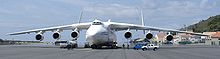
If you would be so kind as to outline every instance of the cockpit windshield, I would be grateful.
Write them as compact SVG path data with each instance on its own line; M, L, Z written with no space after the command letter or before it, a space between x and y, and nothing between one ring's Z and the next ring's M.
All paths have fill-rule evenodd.
M93 25L102 25L102 23L100 22L93 22L92 26Z

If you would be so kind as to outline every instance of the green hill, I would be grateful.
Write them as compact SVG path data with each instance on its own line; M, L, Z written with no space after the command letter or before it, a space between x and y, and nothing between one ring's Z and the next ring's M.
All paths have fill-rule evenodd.
M185 30L187 28L189 30L193 30L195 32L203 32L216 31L220 31L220 15L216 15L216 16L209 17L207 20L203 20L195 24L189 26L185 28L182 28L182 30Z

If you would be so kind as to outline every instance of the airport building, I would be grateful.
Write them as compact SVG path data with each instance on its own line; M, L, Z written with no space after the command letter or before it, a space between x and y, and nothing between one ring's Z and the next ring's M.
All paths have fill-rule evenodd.
M204 32L204 34L210 35L210 39L206 39L205 42L206 45L220 45L220 32Z
M177 33L179 34L172 36L174 37L172 41L171 40L172 44L176 45L180 45L185 44L183 45L187 44L200 45L220 45L220 32L205 32L202 34L211 35L209 36L204 36L194 35L182 33ZM157 45L162 45L166 43L167 42L166 39L167 33L165 32L158 32L155 36L155 38L151 39L150 42ZM147 42L142 38L138 38L131 41L132 43L143 42Z
M8 40L0 39L0 45L17 45L30 43L42 43L39 41L26 41L14 40Z
M155 37L156 37L155 42L156 40L157 44L162 45L166 43L167 42L166 37L167 37L167 33L165 32L158 32ZM172 42L171 40L172 44L179 44L179 42L184 40L183 37L182 37L178 34L179 35L174 35L173 38ZM185 38L185 37L184 36L184 38Z
M158 45L162 45L163 43L164 41L165 43L165 39L167 35L165 32L161 32L157 33L155 37L156 37L155 41L156 41Z
M183 44L203 44L204 45L206 41L212 39L208 36L201 36L188 34L182 33L178 33L178 34L173 36L174 38L172 41L173 44L178 44L176 45ZM156 37L155 41L158 42L159 45L161 45L165 43L166 42L166 38L167 34L166 32L161 32L157 33L158 34L154 37ZM206 45L208 45L207 43Z

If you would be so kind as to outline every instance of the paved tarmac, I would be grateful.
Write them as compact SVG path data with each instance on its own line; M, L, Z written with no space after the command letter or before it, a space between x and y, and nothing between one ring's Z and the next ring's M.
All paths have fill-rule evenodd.
M0 48L0 59L220 59L220 48L218 47L211 47L201 48L203 47L195 48L162 48L156 51L150 50L144 51L140 50L126 49L99 49L81 48L71 50L55 48L50 47L48 48L37 47L21 46L15 46L1 45Z

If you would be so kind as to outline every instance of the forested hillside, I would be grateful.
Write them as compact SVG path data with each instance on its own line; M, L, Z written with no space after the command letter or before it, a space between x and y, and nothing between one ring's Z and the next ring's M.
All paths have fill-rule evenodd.
M217 16L213 16L207 19L208 20L203 20L195 24L191 25L185 28L182 28L182 30L185 30L187 28L187 30L193 30L195 32L201 32L214 31L220 31L220 15L215 15Z

